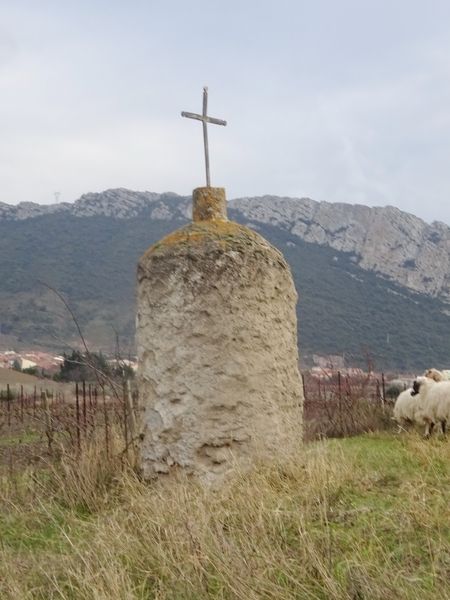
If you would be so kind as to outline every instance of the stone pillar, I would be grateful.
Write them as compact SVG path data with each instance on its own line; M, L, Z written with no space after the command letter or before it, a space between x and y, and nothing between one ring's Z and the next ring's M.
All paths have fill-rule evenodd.
M236 466L247 468L257 459L272 459L298 443L302 434L303 392L298 367L296 308L297 296L289 268L282 255L259 235L247 228L226 219L225 193L222 188L199 188L194 191L193 223L171 234L150 248L138 262L137 311L138 378L141 416L141 437L140 458L143 477L170 476L181 470L205 482L217 484Z
M196 222L212 221L217 220L227 220L227 215L225 189L221 188L201 187L203 188L198 188L193 191L193 221Z

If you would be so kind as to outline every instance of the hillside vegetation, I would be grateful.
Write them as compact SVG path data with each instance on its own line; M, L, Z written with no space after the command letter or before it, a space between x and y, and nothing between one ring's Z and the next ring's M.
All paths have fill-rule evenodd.
M62 600L113 598L175 600L227 599L234 600L285 599L344 600L367 599L436 600L449 598L450 556L450 445L439 440L425 441L413 434L400 437L387 434L373 434L360 437L316 443L298 449L294 455L272 465L260 465L250 475L237 475L227 488L213 492L182 481L175 485L144 485L117 459L108 458L94 445L86 449L81 458L65 456L59 466L31 477L25 471L12 477L3 476L0 489L0 597L5 600L58 598Z
M113 350L118 336L124 352L134 352L134 299L136 264L144 249L185 222L180 219L156 220L144 215L138 218L120 219L104 216L78 217L57 213L30 219L0 222L0 346L42 347L60 350L79 343L75 326L57 296L41 283L46 283L65 295L78 318L92 349ZM255 227L284 253L291 266L300 298L298 307L300 348L303 357L313 354L344 354L349 363L365 365L369 355L377 368L420 371L429 366L447 366L450 357L450 319L441 300L417 294L358 267L350 254L306 242L277 227L255 223ZM231 211L231 217L239 219L239 213Z
M330 248L307 243L274 227L258 226L259 231L281 250L291 267L299 297L298 307L299 339L301 353L310 353L344 355L349 363L365 367L370 360L376 368L406 371L423 370L428 365L450 365L450 317L446 312L446 305L436 298L418 294L383 278L373 272L363 270L356 265L351 254L336 251Z

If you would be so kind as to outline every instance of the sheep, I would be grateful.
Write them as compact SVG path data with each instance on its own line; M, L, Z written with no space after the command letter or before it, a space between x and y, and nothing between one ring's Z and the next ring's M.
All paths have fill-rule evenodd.
M421 406L419 394L414 394L412 386L399 394L395 403L393 411L393 418L398 424L398 434L405 426L410 425L419 419L419 422L424 423L418 415L421 410Z
M396 399L401 392L412 386L412 380L403 379L397 378L399 379L394 379L386 382L386 390L385 388L386 400L389 402L395 402Z
M450 418L450 381L436 381L429 377L421 376L423 377L417 377L413 384L413 390L410 394L414 397L419 396L419 407L416 417L425 423L425 437L429 437L435 423L439 423L442 434L445 434L446 423Z
M426 370L424 374L424 376L429 378L432 379L437 382L446 381L450 380L450 370L438 370L434 368L429 368L431 369Z
M447 387L446 393L441 394L437 402L436 409L436 420L440 423L442 435L445 435L447 422L450 422L450 387ZM445 383L450 383L450 382L442 382Z

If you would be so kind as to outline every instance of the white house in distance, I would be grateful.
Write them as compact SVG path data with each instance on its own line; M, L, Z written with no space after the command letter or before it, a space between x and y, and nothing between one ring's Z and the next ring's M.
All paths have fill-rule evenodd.
M37 363L34 362L28 359L21 357L20 356L17 360L20 368L21 370L28 369L35 367L37 367Z

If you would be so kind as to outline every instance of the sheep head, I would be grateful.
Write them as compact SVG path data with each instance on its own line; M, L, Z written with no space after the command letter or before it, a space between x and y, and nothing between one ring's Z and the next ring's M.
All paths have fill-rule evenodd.
M434 380L429 378L425 376L418 376L414 381L412 387L411 395L414 396L420 393L421 389L422 388L428 384L434 382Z
M425 372L424 377L426 377L435 381L435 382L439 382L443 380L444 380L444 376L442 372L434 368L430 368Z

